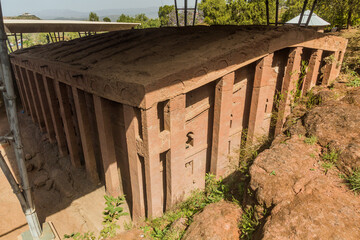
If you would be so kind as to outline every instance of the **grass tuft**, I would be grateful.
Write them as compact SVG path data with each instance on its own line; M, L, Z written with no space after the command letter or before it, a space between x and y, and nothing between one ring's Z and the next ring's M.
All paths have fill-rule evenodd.
M332 168L336 165L339 155L339 153L334 149L331 150L331 152L328 148L327 152L322 155L322 158L324 161L321 166L325 169L325 174Z
M310 145L312 145L316 144L318 140L316 136L312 136L305 138L304 142Z
M349 176L345 178L348 182L350 189L356 193L360 192L360 168L356 170Z

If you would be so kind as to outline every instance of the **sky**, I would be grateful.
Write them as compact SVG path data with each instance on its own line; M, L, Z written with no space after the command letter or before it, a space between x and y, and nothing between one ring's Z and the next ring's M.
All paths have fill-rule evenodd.
M85 12L107 9L139 8L153 7L157 7L168 4L172 5L175 2L172 0L1 0L2 8L4 16L14 16L19 15L25 12L29 12L30 13L43 10L56 9L68 9L76 11Z

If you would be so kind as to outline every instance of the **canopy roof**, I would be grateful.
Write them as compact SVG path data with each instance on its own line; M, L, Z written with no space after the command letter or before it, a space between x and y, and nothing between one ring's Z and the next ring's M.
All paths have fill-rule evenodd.
M313 13L310 20L309 25L310 26L326 26L331 24L324 20L314 13ZM302 19L301 25L305 25L307 21L310 14L310 10L306 10L308 11L305 11ZM299 15L285 23L288 24L297 24L299 23L300 15L299 13Z
M134 27L141 23L133 23L111 22L105 22L83 21L59 20L22 20L8 19L4 19L5 31L8 33L30 33L53 32L93 32L112 31L132 29Z

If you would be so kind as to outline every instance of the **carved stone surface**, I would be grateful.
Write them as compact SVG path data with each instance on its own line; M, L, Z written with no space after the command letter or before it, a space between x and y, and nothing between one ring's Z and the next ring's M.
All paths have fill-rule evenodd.
M298 90L306 91L316 84L327 84L337 77L347 43L345 39L333 36L327 36L309 29L293 27L276 28L253 26L219 26L209 27L200 26L188 28L165 28L114 32L18 51L13 54L11 59L25 110L37 122L45 116L48 132L52 123L61 156L69 152L74 167L84 166L93 182L103 180L109 194L115 196L125 193L133 218L158 216L188 195L191 191L205 186L205 172L211 172L219 176L226 176L231 171L231 157L245 140L254 140L261 136L271 136L281 131L284 117L290 112L293 93ZM27 73L31 73L44 82L35 93L32 89L34 78L29 77ZM302 59L311 63L307 73L300 73ZM329 63L323 59L333 53L337 61ZM327 71L323 78L319 80L320 66ZM306 79L303 84L295 82L300 78Z

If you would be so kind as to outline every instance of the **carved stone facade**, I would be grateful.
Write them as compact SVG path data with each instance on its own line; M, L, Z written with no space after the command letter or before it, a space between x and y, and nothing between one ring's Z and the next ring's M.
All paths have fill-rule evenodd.
M48 136L50 141L57 144L61 155L69 155L74 167L84 166L93 182L103 181L109 194L113 195L126 194L133 218L159 216L168 208L182 199L194 189L205 187L205 173L210 172L219 177L229 174L229 155L241 144L245 131L249 142L262 135L273 136L281 131L284 118L290 111L290 105L296 91L302 94L316 85L331 83L338 75L348 41L338 37L325 35L308 29L293 27L272 28L268 27L251 27L219 26L212 27L167 28L113 32L61 43L21 50L12 54L11 59L24 109Z

